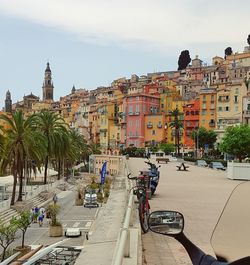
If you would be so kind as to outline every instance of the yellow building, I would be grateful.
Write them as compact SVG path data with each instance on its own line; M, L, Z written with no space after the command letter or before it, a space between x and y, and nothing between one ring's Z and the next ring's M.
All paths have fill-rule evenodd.
M154 145L158 143L165 142L166 134L167 132L165 126L165 115L163 114L146 114L145 117L145 126L144 130L145 134L145 146Z
M215 129L216 123L216 90L215 90L211 88L205 88L200 91L200 96L199 94L200 100L200 111L199 126L202 127L206 128L208 130Z
M247 92L247 88L244 82L241 83L228 84L224 87L226 88L221 88L217 89L217 103L216 101L217 109L217 117L216 122L217 126L215 130L218 136L217 141L220 142L222 137L223 137L225 130L228 127L233 126L242 122L242 101L244 96L246 96Z

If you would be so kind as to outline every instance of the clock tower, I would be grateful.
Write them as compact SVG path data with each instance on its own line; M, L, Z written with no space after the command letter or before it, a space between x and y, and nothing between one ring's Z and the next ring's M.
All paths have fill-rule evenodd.
M47 66L45 72L44 80L43 85L43 101L47 101L48 100L53 101L53 91L54 87L53 85L51 71L50 66L48 61Z

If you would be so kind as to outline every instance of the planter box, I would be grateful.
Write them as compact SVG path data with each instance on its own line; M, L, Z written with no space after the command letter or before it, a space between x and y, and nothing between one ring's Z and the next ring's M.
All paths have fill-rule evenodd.
M52 237L61 237L63 234L63 230L62 225L57 225L59 226L50 226L49 229L49 236Z
M250 180L250 163L242 163L232 162L228 162L227 167L227 176L229 179L244 180Z
M82 206L83 204L83 199L76 198L75 201L75 206Z

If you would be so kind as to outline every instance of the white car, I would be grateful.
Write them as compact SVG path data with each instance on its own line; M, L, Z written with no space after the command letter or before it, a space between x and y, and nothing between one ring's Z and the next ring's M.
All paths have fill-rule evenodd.
M77 237L82 235L82 234L79 228L67 228L65 231L65 236L68 237Z

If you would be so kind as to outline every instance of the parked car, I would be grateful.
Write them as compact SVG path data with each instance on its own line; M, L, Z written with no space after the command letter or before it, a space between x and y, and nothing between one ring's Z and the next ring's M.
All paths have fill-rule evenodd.
M210 168L221 170L226 170L226 169L221 162L211 162L209 165Z
M204 160L197 160L196 163L197 166L203 167L207 167L208 165L206 161Z

